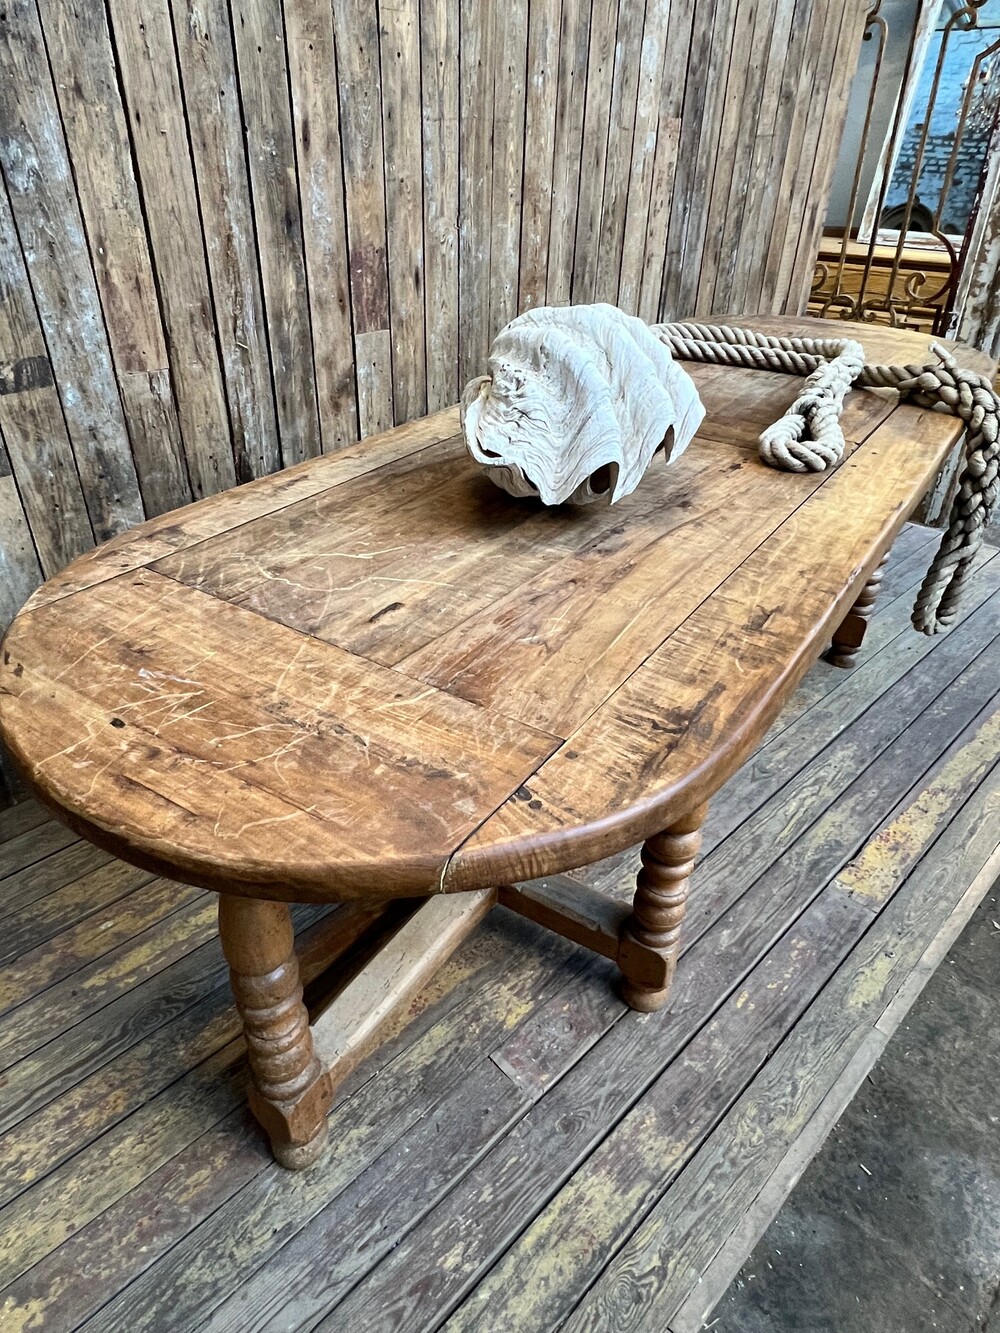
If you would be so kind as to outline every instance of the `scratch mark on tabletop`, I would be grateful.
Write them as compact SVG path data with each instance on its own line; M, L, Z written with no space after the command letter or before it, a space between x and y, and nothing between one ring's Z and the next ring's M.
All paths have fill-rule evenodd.
M242 739L247 736L260 732L276 730L282 731L287 730L288 724L276 721L247 728L213 738L209 743L213 746L217 746L223 744Z
M90 645L75 659L64 667L53 679L60 680L74 669L90 655L113 640L120 640L125 632L151 615L161 610L162 599L158 599L154 605L147 607L141 612L127 621L120 627L110 632Z
M399 708L414 706L427 699L433 698L438 692L434 687L429 687L415 695L393 700L388 700L377 705L372 711L376 712Z
M226 832L222 829L222 821L226 813L225 808L221 811L215 823L213 832L216 837L229 839L241 837L250 829L286 822L302 815L311 813L316 808L311 806L308 810L294 809L284 815L276 816L249 821L242 825L234 831Z
M82 800L85 801L91 797L97 784L107 771L120 760L120 755L115 751L112 752L106 763L101 766L93 776L89 786L82 796Z
M138 674L141 679L152 679L172 681L178 683L200 686L200 682L184 677L172 675L166 672L149 669L144 667L139 669Z
M340 550L292 552L293 557L301 555L311 560L334 558L361 560L371 560L398 552L402 552L411 550L405 543L384 548L379 548L367 553L349 552Z
M399 584L420 584L428 586L434 586L447 588L452 586L450 581L415 578L409 578L385 576L378 576L372 575L370 581L373 582L387 582Z
M162 731L168 727L192 717L201 712L214 707L214 700L209 700L204 703L180 713L174 713L152 730L152 734L158 737Z
M94 739L97 726L96 722L92 721L85 723L87 735L56 752L39 761L37 766L39 769L48 764L65 756L70 756L77 748L90 744ZM93 762L88 759L83 763Z
M214 770L220 773L229 773L251 766L260 766L273 762L277 775L281 778L280 772L277 768L278 761L297 745L306 739L306 733L299 733L286 742L270 752L261 756L253 755L235 762L225 767Z
M308 645L305 641L301 642L292 657L280 673L277 680L274 685L272 693L274 697L277 697L283 686L285 680L288 674L296 664Z

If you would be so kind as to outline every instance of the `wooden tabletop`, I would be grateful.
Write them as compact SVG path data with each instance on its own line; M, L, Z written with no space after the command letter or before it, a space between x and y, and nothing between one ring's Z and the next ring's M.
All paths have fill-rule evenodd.
M833 474L797 475L769 470L756 457L756 437L791 401L800 380L768 373L691 366L708 413L697 439L674 466L654 466L635 493L613 507L549 509L499 492L468 462L453 409L154 520L75 562L34 594L7 632L0 670L0 731L38 794L84 834L128 860L209 888L299 900L425 894L524 879L581 865L645 838L709 796L748 755L791 688L818 654L961 432L957 419L904 406L873 392L852 392L843 415L850 456ZM925 361L928 341L916 334L811 321L757 321L756 326L859 335L871 360ZM988 368L985 358L963 351L963 361Z

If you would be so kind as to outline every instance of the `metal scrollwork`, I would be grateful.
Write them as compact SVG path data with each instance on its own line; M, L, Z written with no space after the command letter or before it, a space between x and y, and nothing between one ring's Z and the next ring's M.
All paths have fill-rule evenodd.
M899 78L886 70L885 55L889 38L888 22L881 12L882 0L876 0L868 13L862 40L875 44L862 128L858 140L845 223L835 251L829 237L815 266L809 310L828 317L922 328L939 337L948 333L960 269L975 222L978 194L962 236L949 229L946 212L962 159L963 144L978 148L987 119L991 128L1000 107L1000 79L990 79L991 59L1000 49L985 29L982 48L975 54L961 94L957 120L949 151L932 137L932 120L941 95L952 35L980 28L980 12L987 0L969 0L944 22L928 86L919 103L914 103L924 55L916 27L909 40L903 84L894 94L894 111L883 143L877 123L877 107L885 101L884 81ZM945 152L939 196L933 205L920 199L918 192L932 145L939 155ZM887 207L891 189L898 190L901 177L906 188L903 201ZM873 182L867 185L875 152L879 154ZM981 183L985 167L985 148L982 163L974 162ZM905 140L907 153L905 163L900 156ZM932 34L924 31L925 48Z

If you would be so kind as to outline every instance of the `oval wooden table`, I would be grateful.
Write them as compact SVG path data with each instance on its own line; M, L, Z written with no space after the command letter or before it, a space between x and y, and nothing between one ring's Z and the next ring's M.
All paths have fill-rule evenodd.
M709 411L697 439L676 465L653 467L636 492L616 506L550 510L499 492L466 459L453 409L154 520L78 560L36 592L7 631L0 670L0 730L35 792L77 831L130 862L220 893L220 929L250 1052L253 1105L282 1163L302 1167L319 1154L334 1087L438 964L497 900L618 961L631 1007L650 1011L666 1001L706 801L747 757L805 670L832 641L839 662L853 660L872 604L880 561L960 438L960 422L869 392L852 392L843 415L849 455L830 475L773 472L757 460L756 435L790 403L800 380L764 372L690 367ZM330 951L366 960L312 1027L304 1005L287 902L330 900L350 904L333 918ZM644 841L632 913L592 892L516 883L575 868ZM857 329L871 360L928 360L926 338L867 326ZM759 327L808 329L818 321L755 321Z

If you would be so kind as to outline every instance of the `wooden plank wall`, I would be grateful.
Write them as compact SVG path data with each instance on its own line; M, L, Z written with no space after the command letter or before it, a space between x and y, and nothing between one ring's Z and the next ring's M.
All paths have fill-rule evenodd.
M0 13L0 622L3 626L34 586L77 554L143 519L448 404L483 366L492 336L520 310L545 303L613 301L649 320L726 311L800 311L804 306L864 16L864 0L551 0L228 0L9 0Z

